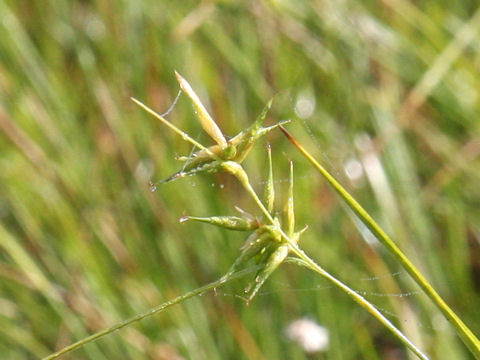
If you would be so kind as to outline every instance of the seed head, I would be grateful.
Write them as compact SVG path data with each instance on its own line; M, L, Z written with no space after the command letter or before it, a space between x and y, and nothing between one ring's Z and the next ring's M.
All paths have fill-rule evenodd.
M243 162L257 140L273 129L289 121L284 121L269 127L262 126L268 112L271 107L273 99L270 100L254 123L246 129L227 141L221 130L212 118L199 98L186 79L176 72L174 72L182 90L191 100L203 129L217 143L207 148L193 139L186 133L177 128L154 111L136 99L131 99L144 109L180 135L195 146L201 149L189 157L179 157L178 159L186 162L181 170L162 181L163 184L183 177L205 172L213 173L227 170L227 168L220 166L221 162L230 161L235 162L239 164Z
M255 277L254 281L248 288L249 295L247 300L248 304L255 296L268 278L288 256L291 244L282 237L282 225L278 217L273 217L273 223L265 224L260 221L254 216L241 210L241 216L217 216L204 218L200 217L184 217L184 219L192 219L233 230L244 231L254 231L247 239L241 248L239 255L226 274L221 278L225 281L234 273L253 259L261 266ZM300 236L307 229L305 228L295 233L295 223L293 189L293 163L290 163L290 170L289 185L287 193L287 199L284 208L284 231L292 243L298 243ZM268 146L269 160L269 178L265 187L266 206L269 213L273 215L273 182L270 148ZM246 176L241 166L233 161L223 161L220 166L226 171L236 176L242 182L249 180L241 176Z

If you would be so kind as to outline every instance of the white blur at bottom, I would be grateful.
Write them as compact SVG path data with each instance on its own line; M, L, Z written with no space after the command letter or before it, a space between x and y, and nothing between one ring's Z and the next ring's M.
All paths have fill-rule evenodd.
M302 318L292 321L287 328L285 333L288 339L299 344L306 353L314 353L324 351L328 348L329 342L329 334L328 330L311 319L305 318Z

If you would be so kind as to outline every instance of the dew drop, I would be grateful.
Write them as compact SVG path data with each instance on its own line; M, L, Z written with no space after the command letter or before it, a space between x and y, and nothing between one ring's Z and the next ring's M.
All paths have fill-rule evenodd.
M182 216L179 220L180 223L183 223L189 220L189 217L187 216Z
M149 188L151 192L155 192L157 190L157 186L152 182L150 180L149 184Z
M220 188L223 189L225 188L225 184L220 184Z

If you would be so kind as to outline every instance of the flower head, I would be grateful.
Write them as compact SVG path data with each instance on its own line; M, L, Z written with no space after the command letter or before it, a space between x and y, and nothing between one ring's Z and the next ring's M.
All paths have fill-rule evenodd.
M257 293L263 284L268 278L288 256L290 249L289 242L284 239L281 228L282 224L279 218L274 215L274 184L271 159L271 150L268 146L269 160L269 176L265 188L265 197L266 207L273 218L273 224L265 224L259 218L240 210L242 216L190 217L192 216L183 217L180 221L191 220L200 221L232 230L245 231L254 231L248 237L240 250L240 254L230 268L227 273L222 277L225 282L237 271L247 264L252 258L260 266L253 283L245 291L250 293L246 302L250 302ZM298 232L294 231L295 224L294 211L293 186L293 163L291 163L290 170L290 176L287 200L284 209L284 219L283 221L284 231L292 242L296 244L305 228Z
M281 122L269 127L263 127L264 121L268 112L271 107L273 99L270 100L256 120L252 125L229 140L227 140L220 129L201 102L199 98L186 79L176 72L174 72L182 90L191 100L198 118L203 129L215 142L216 144L209 147L204 146L193 139L186 133L176 127L154 111L136 99L131 99L136 103L165 124L199 149L190 157L180 157L179 160L187 161L181 169L161 182L166 183L183 177L195 175L199 173L214 173L222 171L228 171L228 167L222 166L222 162L231 161L240 164L246 157L257 140L271 130L286 122L286 121Z

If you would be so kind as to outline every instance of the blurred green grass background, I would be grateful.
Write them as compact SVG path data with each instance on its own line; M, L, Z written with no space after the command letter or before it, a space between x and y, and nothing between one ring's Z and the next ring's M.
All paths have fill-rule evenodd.
M277 96L268 123L292 118L289 130L326 165L395 239L475 334L480 334L480 134L479 130L480 15L476 1L246 1L107 1L2 0L0 8L0 359L32 359L41 357L112 324L220 277L234 260L245 236L177 220L183 215L234 214L234 205L253 212L255 207L235 181L227 175L181 179L150 192L149 181L158 181L181 167L174 156L189 154L191 147L129 101L132 95L162 113L169 107L179 90L172 71L176 70L189 80L226 134L232 136L254 120L272 94ZM345 295L309 271L286 264L272 276L250 307L233 295L242 294L248 279L242 279L211 294L192 300L65 356L70 359L404 359L414 358L385 329ZM277 192L285 192L289 158L295 161L295 188L298 226L310 225L300 245L326 269L365 295L433 359L472 359L442 316L344 208L339 200L277 130L266 137L272 145ZM324 352L309 355L284 335L289 323L304 316L314 320L330 331L330 345ZM206 144L210 141L202 132L187 97L182 96L168 119ZM265 141L259 143L244 164L259 191L266 177Z

